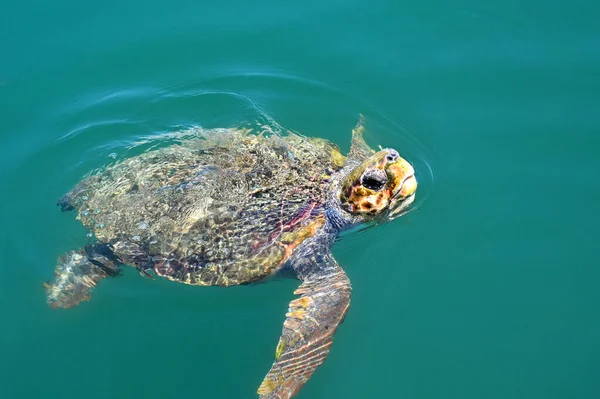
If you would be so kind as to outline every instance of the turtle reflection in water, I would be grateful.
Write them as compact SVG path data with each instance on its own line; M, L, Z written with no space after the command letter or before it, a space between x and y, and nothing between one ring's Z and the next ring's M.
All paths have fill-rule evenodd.
M266 130L256 133L243 129L219 129L200 131L199 137L124 160L84 179L57 203L64 211L76 209L79 221L95 235L96 241L79 250L68 252L59 258L54 280L45 284L48 304L56 308L68 308L90 298L90 291L100 280L118 275L121 265L132 265L146 276L158 275L173 281L202 286L232 286L263 280L284 269L293 271L301 283L295 294L301 296L290 303L280 340L275 350L275 361L258 390L260 398L292 398L327 356L335 333L350 306L351 286L348 277L332 256L331 247L341 231L360 224L377 224L394 219L405 213L414 199L417 185L413 167L393 149L372 150L363 139L364 121L362 117L353 131L350 153L344 157L336 145L324 139L307 138L291 132L276 134Z

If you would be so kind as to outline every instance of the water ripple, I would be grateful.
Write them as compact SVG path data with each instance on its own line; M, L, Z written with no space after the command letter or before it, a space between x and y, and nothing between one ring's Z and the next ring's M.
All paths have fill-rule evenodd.
M135 87L106 88L87 93L80 98L64 105L56 115L56 146L77 146L77 151L73 155L71 166L85 174L85 168L96 168L106 164L114 155L120 158L131 156L159 145L166 145L175 138L171 134L198 127L211 128L261 124L271 126L278 130L286 129L310 136L320 136L331 140L347 150L349 146L349 133L360 113L366 116L367 125L366 140L373 146L394 147L416 167L420 188L414 208L421 207L434 186L435 155L430 147L420 137L383 109L381 105L369 103L349 87L335 87L313 76L260 65L204 69L194 81L160 86L154 85L142 85Z

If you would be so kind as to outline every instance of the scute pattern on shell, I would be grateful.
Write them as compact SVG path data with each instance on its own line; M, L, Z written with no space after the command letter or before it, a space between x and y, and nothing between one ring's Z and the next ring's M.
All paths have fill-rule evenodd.
M259 280L270 274L288 258L295 247L312 235L323 225L327 191L331 174L342 167L344 159L336 145L322 139L310 139L291 132L277 134L266 129L256 133L243 129L198 130L195 138L124 160L86 178L61 200L62 205L75 208L82 223L93 232L99 242L108 243L121 262L133 265L145 272L150 271L170 279L198 285L232 285Z

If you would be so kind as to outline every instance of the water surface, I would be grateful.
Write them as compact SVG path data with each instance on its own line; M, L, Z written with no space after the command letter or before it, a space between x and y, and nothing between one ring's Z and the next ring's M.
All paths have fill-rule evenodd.
M374 146L394 147L415 164L420 179L419 208L398 221L345 238L332 251L353 282L352 307L336 338L329 358L300 393L299 398L596 398L600 396L600 307L598 255L599 150L600 34L597 18L600 6L592 2L493 1L489 2L346 1L260 2L236 1L226 4L201 2L112 1L94 4L60 0L4 4L0 16L0 128L2 200L0 303L3 319L0 337L0 395L4 398L251 398L271 363L287 305L298 282L290 280L226 289L202 288L140 278L133 268L96 288L91 301L66 312L48 309L40 283L51 278L56 256L87 243L86 232L70 214L61 214L55 201L87 172L130 154L132 143L192 126L219 127L266 122L334 141L348 151L352 126L361 112L368 118L367 141Z

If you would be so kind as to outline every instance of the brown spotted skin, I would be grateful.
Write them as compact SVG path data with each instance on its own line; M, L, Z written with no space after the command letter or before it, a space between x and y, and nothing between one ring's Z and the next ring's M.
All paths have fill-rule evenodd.
M390 149L385 149L372 155L346 176L343 180L339 196L341 207L350 213L361 215L380 215L383 211L388 210L398 196L405 198L413 194L416 189L416 182L412 165L398 155L397 151ZM372 184L366 184L369 178ZM409 190L405 189L410 186Z
M342 230L361 223L396 218L412 202L417 185L412 167L394 150L373 151L363 140L363 117L353 130L351 148L347 158L340 154L338 147L326 140L306 138L293 133L275 134L268 128L257 133L235 129L200 130L178 144L144 153L109 166L83 180L57 203L64 210L75 210L78 218L97 240L79 251L71 251L59 258L54 280L45 284L49 305L56 308L76 306L79 302L90 298L90 292L99 281L118 274L121 264L135 266L145 277L159 276L186 284L230 286L262 280L287 264L302 283L294 294L301 296L290 303L279 342L275 350L275 361L257 391L261 399L288 399L294 397L328 355L337 329L344 319L350 303L351 287L349 279L331 255L330 248Z

